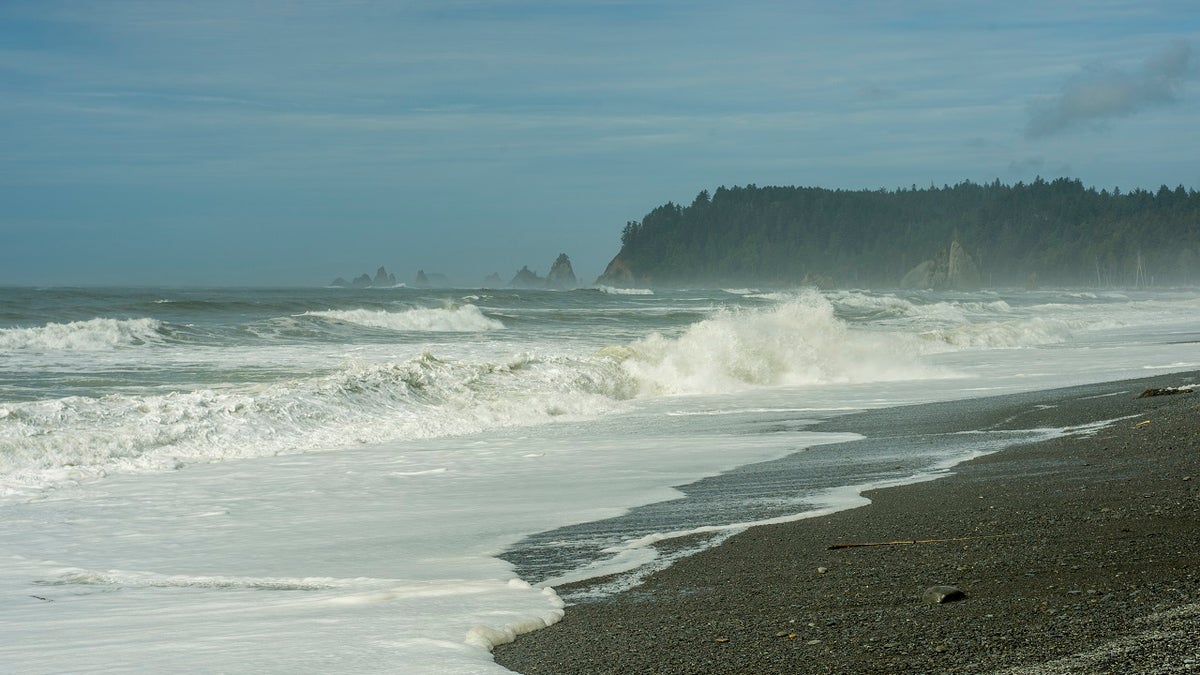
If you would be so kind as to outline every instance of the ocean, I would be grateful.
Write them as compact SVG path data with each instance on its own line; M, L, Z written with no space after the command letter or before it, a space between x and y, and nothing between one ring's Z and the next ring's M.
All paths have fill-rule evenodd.
M969 457L1070 430L987 431L889 446L854 458L817 451L858 435L812 431L815 422L860 410L1076 385L1200 368L1200 292L1194 289L993 291L964 293L727 289L667 291L597 287L572 291L381 289L0 288L0 671L25 673L189 672L506 673L491 658L489 647L561 619L573 598L553 590L564 582L602 576L612 580L591 593L618 591L674 559L759 523L801 518L859 505L863 489L935 478ZM783 460L797 478L784 484L754 482L753 467ZM741 490L683 488L724 482L742 484Z

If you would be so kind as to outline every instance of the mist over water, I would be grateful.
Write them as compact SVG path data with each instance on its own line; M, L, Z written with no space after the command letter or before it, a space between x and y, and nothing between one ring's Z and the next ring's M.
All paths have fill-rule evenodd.
M806 431L813 420L859 409L1082 383L1200 367L1194 346L1200 297L1194 291L945 293L731 289L674 291L602 288L571 291L356 289L238 290L4 290L0 303L0 535L16 545L0 582L9 597L46 599L60 612L32 620L18 606L0 610L0 621L22 628L0 647L0 662L36 667L40 648L61 654L66 671L85 663L103 670L133 652L150 667L218 670L259 664L313 671L320 660L268 659L240 635L269 635L280 650L331 654L338 667L373 672L497 672L486 647L561 618L562 602L552 590L529 586L500 555L538 532L615 517L636 506L659 502L663 531L631 529L620 520L588 541L527 548L522 569L546 569L559 579L662 563L650 542L697 528L729 529L716 503L679 512L673 487L765 461L794 461L792 493L771 496L734 519L760 508L771 517L854 504L856 485L907 480L1012 439L981 435L945 457L937 444L896 455L839 460L840 474L805 464L807 448L839 439ZM161 612L171 632L214 647L184 650L143 623L147 606ZM80 640L50 645L44 637L68 630Z

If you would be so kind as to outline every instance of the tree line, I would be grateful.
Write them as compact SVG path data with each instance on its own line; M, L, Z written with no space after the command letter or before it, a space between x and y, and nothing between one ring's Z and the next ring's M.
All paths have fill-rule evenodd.
M620 269L641 284L666 286L711 283L795 285L807 278L826 278L841 286L894 287L908 270L958 241L978 262L985 284L994 285L1048 284L1101 286L1172 285L1200 283L1200 192L1182 187L1124 192L1086 187L1078 179L1060 178L1050 181L1039 178L1028 184L972 183L891 190L838 190L812 187L720 187L712 194L702 190L688 207L669 202L623 227L621 248L609 270Z

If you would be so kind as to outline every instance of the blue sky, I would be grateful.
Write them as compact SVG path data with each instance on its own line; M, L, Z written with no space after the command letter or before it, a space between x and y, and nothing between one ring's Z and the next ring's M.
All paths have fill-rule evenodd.
M594 279L617 250L622 226L668 200L687 203L702 189L745 184L869 188L1068 176L1098 187L1200 186L1200 4L1194 2L792 2L665 0L322 1L4 0L0 16L0 284L323 284L385 265L403 281L425 268L473 285L493 271L507 279L524 264L544 275L557 253L567 252L581 278Z

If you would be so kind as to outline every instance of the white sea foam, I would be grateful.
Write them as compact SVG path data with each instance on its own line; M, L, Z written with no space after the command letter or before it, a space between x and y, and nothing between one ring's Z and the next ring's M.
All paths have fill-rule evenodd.
M469 630L464 638L467 644L483 648L490 651L495 647L512 642L517 636L552 625L563 618L565 605L552 588L544 588L540 591L552 608L541 615L533 617L523 616L496 626L479 624ZM533 590L528 583L519 579L513 579L508 582L509 587L518 590Z
M755 292L746 295L746 297L757 299L785 302L796 296L792 293L778 292L761 293Z
M892 295L876 295L847 291L831 294L831 299L840 312L844 312L858 320L893 326L917 334L927 342L922 351L936 352L948 349L1007 349L1059 344L1067 341L1080 332L1115 327L1118 323L1093 307L1058 304L1037 305L1020 309L1003 300L983 301L945 301L921 303Z
M518 355L501 362L475 363L442 359L426 354L408 361L349 365L330 374L237 390L201 390L160 395L111 395L98 398L78 396L6 405L0 418L0 496L27 497L45 488L87 482L114 472L168 470L192 463L343 448L398 439L419 439L473 433L488 429L594 416L612 410L637 389L615 362L605 357L582 358Z
M101 351L163 342L162 322L149 318L125 319L95 318L90 320L65 323L50 323L40 327L0 329L0 349L40 351Z
M1001 318L1012 315L1013 308L1005 300L985 301L943 301L928 303L915 302L909 299L889 294L880 295L855 291L839 291L829 294L829 298L839 310L854 316L874 320L902 319L920 322L949 323L956 324L989 317Z
M926 339L959 348L1003 349L1032 347L1066 342L1076 331L1087 329L1088 325L1084 322L1042 318L1036 318L980 323L965 323L948 328L932 329L921 334Z
M524 353L499 360L444 359L428 353L408 360L349 364L325 374L267 384L155 394L112 394L98 398L81 396L8 404L0 417L0 494L23 499L46 488L89 481L111 473L168 470L193 463L344 448L399 439L426 439L606 414L619 409L622 401L638 396L717 393L762 386L859 382L937 377L947 374L919 362L921 340L904 334L855 330L834 316L832 307L819 293L805 292L773 307L748 310L721 310L674 338L657 334L589 356ZM414 310L398 313L356 311L320 313L329 317L395 325L431 325L430 316L442 322L492 320L466 305L456 310Z
M306 312L303 316L311 316L375 328L409 332L480 332L504 329L502 321L488 317L476 305L466 304L461 306L442 308L417 308L394 312L364 309L316 311Z
M595 289L607 294L614 295L635 295L650 296L655 294L651 289L641 288L629 288L615 287L603 285L594 286Z
M126 570L91 570L76 568L63 568L52 578L37 581L39 585L51 586L62 585L97 585L124 588L177 588L242 589L284 591L312 591L336 589L358 588L383 584L384 580L321 578L237 577L205 575L166 575L150 572Z
M624 367L643 385L643 394L719 393L761 386L827 384L941 377L949 374L921 363L919 340L907 334L853 330L834 315L833 306L816 291L802 292L772 307L755 310L721 310L710 318L692 325L679 337L667 337L657 332L625 349Z
M336 449L401 439L425 439L608 414L633 397L725 393L763 387L858 383L952 377L963 371L961 358L936 367L928 358L954 352L1035 347L1063 343L1108 321L1098 310L1084 308L1064 319L1043 316L1048 310L1015 309L1004 301L918 303L904 298L849 292L829 294L805 291L781 295L768 307L714 310L706 320L588 353L554 354L554 345L539 345L540 351L515 354L490 347L455 353L453 358L427 354L411 358L374 354L364 362L321 360L311 376L264 383L219 383L171 393L117 391L106 395L6 402L0 408L0 496L26 498L46 488L85 482L115 472L139 472L228 459ZM154 319L98 320L0 332L7 345L37 345L31 349L114 349L164 340L162 324ZM452 307L398 311L350 310L308 313L321 319L412 331L490 331L504 326L471 304ZM225 351L224 359L241 370L240 354L262 359L263 347ZM1179 315L1177 303L1140 311L1151 317ZM308 356L290 347L268 358L278 364L299 353L301 367ZM842 313L902 318L877 320L841 319ZM178 351L182 363L196 361L195 353Z

